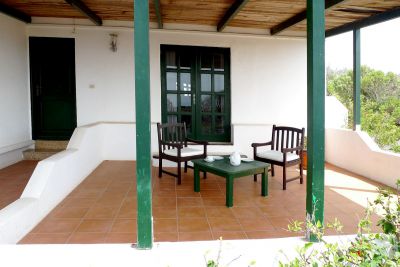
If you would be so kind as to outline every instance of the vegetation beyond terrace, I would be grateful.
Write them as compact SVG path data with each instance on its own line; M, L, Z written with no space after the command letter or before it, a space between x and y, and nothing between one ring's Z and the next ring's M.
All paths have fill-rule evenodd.
M386 73L372 69L366 66L362 66L361 71L361 128L374 138L377 143L382 149L389 150L400 153L400 75L390 72ZM348 127L352 127L353 121L353 71L345 69L343 70L333 70L328 67L327 74L327 80L328 94L336 97L345 105L349 112Z

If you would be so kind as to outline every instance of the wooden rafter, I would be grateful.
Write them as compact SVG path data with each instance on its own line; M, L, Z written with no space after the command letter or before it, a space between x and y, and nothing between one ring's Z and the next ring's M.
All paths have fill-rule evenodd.
M90 20L98 26L101 26L102 24L102 19L97 15L84 3L80 0L65 0L66 2L77 9L90 19Z
M286 20L271 28L270 33L271 31L271 35L274 35L284 30L301 22L307 18L307 11L305 10L301 12ZM326 0L325 6L325 10L333 7L341 3L346 0Z
M223 17L218 24L217 29L218 32L221 32L228 24L247 3L250 0L236 0L234 4L229 8Z
M160 29L164 28L163 27L162 11L161 8L160 0L154 0L155 11L157 19L158 27Z
M31 17L23 12L6 5L0 2L0 12L26 23L31 23L32 20Z
M349 23L343 25L326 31L326 37L330 37L339 34L357 29L358 29L369 26L396 18L400 17L400 7L398 7L393 9L368 17L364 19Z

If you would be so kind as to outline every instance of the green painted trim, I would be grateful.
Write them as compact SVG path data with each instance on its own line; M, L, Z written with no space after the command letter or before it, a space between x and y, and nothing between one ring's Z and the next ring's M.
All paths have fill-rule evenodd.
M134 41L135 63L135 93L136 115L136 142L137 146L136 151L137 164L136 166L137 188L137 199L138 207L137 222L138 242L137 247L140 249L151 249L153 245L152 201L151 182L151 145L150 86L149 40L149 0L134 0Z
M161 7L160 0L154 0L155 10L156 16L157 18L158 28L161 29L163 28L163 23Z
M361 90L361 56L360 49L361 51L360 38L360 29L353 30L353 130L356 130L361 123L361 98L360 94Z
M233 4L227 11L224 15L223 17L220 21L217 26L217 31L219 32L223 31L225 27L229 24L230 21L234 19L235 16L239 13L241 9L243 9L245 5L250 1L248 0L236 0Z
M230 97L231 93L230 90L231 86L230 73L230 48L224 48L204 47L190 46L168 45L161 45L161 76L162 122L166 124L168 115L176 115L178 118L178 122L181 122L181 115L192 115L192 132L187 135L191 138L205 140L212 142L231 142L231 110L230 105L231 101ZM191 83L192 108L191 112L184 112L180 110L180 95L189 93L186 91L181 91L180 84L180 78L182 73L191 73ZM211 70L201 70L201 61L202 55L213 55L217 53L224 54L224 64L225 68L223 71L215 70L212 66ZM166 91L167 84L166 78L167 72L177 73L178 91ZM211 115L213 119L212 124L212 129L210 134L203 134L201 131L201 115ZM176 112L167 112L167 94L176 94L178 97L178 105ZM212 76L211 83L211 92L201 92L201 74L209 74ZM212 112L201 112L201 95L210 95L212 100ZM214 87L214 75L223 73L225 88L224 92L215 92ZM177 64L176 68L166 68L166 51L172 51L176 52L176 60ZM225 126L224 133L220 134L215 134L215 120L217 116L223 116ZM224 95L224 112L218 112L214 109L216 98L220 95ZM180 69L179 62L183 56L189 56L191 63L191 69Z
M325 129L325 33L325 15L324 1L316 0L307 0L307 81L308 86L307 93L307 116L308 128L307 132L308 138L307 150L308 154L307 185L306 207L307 211L307 217L311 218L315 221L324 222L324 187ZM312 241L316 241L315 236L309 234L308 238Z

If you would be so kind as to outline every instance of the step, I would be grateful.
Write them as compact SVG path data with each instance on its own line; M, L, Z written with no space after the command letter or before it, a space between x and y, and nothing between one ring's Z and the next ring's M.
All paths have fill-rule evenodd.
M35 143L35 149L42 150L65 150L67 147L69 141L59 141L41 140L36 140Z
M23 152L24 161L25 160L39 160L39 161L47 158L59 152L63 151L63 149L29 149Z

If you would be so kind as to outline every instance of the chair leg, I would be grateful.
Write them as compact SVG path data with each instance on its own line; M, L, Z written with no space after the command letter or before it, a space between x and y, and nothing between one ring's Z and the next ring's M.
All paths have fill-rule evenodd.
M287 166L283 165L283 190L286 190L286 167Z
M184 172L187 173L188 166L188 162L186 161L185 160L184 167Z
M159 157L159 172L158 175L160 179L162 176L162 159L163 158Z
M257 174L254 174L254 182L257 182Z
M271 165L271 175L274 176L275 176L274 165Z
M301 162L300 165L300 184L303 184L303 166Z
M178 178L177 184L180 185L181 183L181 162L178 162L177 165L178 165L177 174L177 180Z
M206 179L207 177L207 176L206 172L203 172L203 179Z

